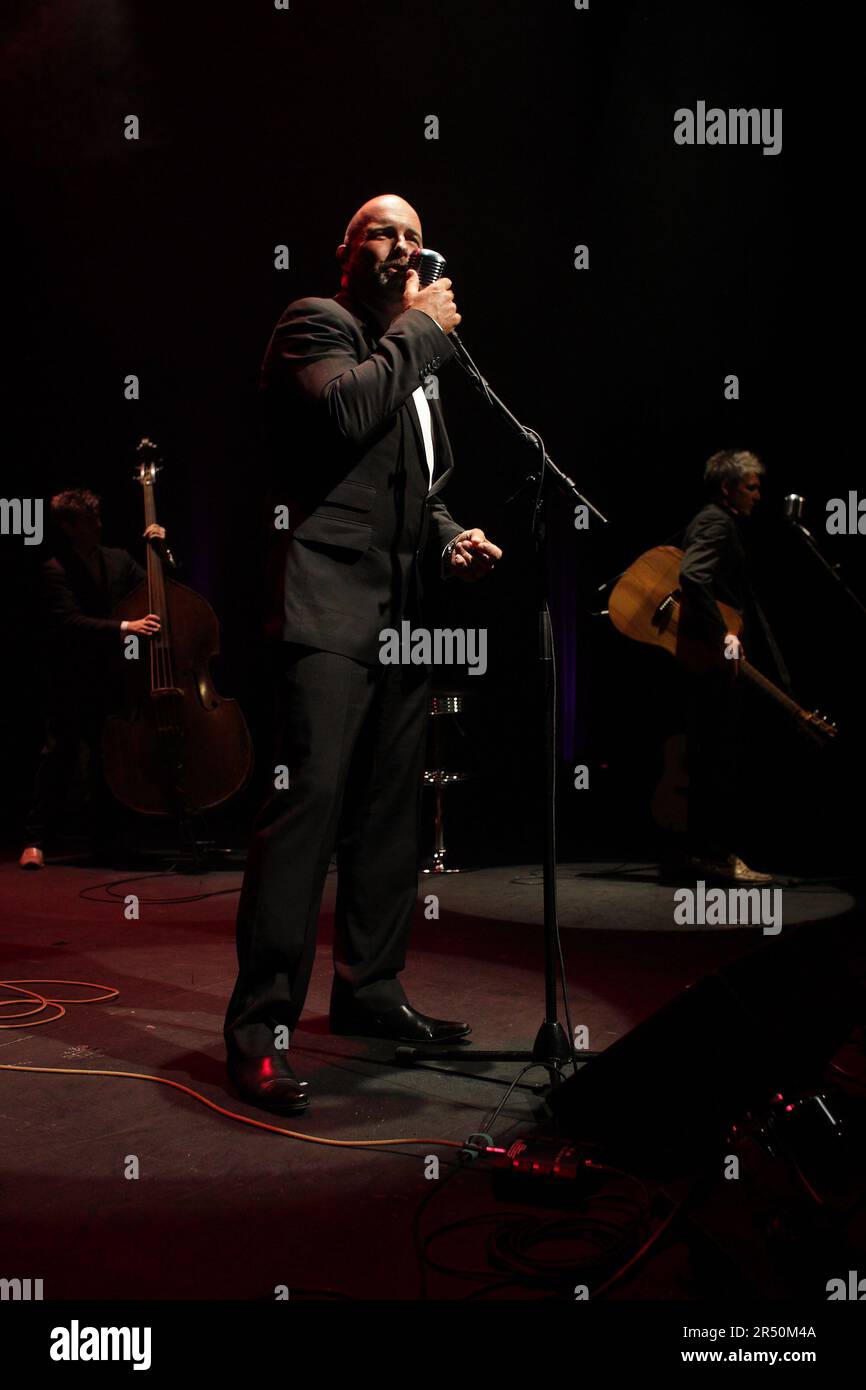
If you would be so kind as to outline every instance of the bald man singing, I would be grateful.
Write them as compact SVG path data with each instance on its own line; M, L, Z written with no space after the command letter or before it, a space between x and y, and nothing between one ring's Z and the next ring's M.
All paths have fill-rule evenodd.
M337 252L342 286L334 298L303 298L290 304L275 327L262 368L262 394L279 502L289 509L281 589L283 743L280 761L288 770L254 824L237 919L238 978L224 1020L229 1074L238 1094L255 1105L286 1115L307 1109L310 1090L288 1064L288 1041L302 1011L312 966L323 884L335 846L338 868L330 1031L417 1044L455 1040L470 1033L468 1024L429 1017L410 1005L400 979L417 898L419 818L430 672L422 666L380 663L381 632L420 621L424 549L432 548L440 574L473 581L491 571L502 552L478 529L463 529L450 515L440 495L454 465L438 399L428 399L423 383L455 354L450 335L461 321L448 277L422 289L408 258L423 243L420 217L402 198L385 194L364 204L352 218Z

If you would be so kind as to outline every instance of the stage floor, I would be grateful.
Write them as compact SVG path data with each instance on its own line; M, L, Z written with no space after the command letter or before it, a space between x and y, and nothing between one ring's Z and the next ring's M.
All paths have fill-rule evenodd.
M110 1002L66 1005L66 1015L39 1027L4 1027L0 1033L0 1063L76 1069L75 1075L0 1071L4 1276L42 1278L45 1299L272 1299L277 1285L296 1296L414 1299L422 1293L412 1219L426 1197L425 1222L434 1226L496 1204L473 1172L458 1173L437 1205L433 1199L458 1150L433 1147L432 1139L460 1142L485 1128L504 1091L493 1079L516 1075L515 1065L479 1065L474 1076L399 1067L388 1042L330 1037L327 1024L334 875L326 883L317 959L304 1016L293 1038L292 1065L311 1082L311 1110L301 1119L281 1120L236 1101L225 1079L221 1027L235 966L233 926L240 872L139 877L140 871L59 865L25 874L11 861L0 864L0 975L4 979L83 981L120 991ZM758 928L675 927L672 887L659 884L654 866L560 865L558 880L572 1023L588 1028L590 1049L602 1050L692 981L767 941ZM541 883L537 866L514 866L419 880L419 909L405 981L410 1000L425 1012L472 1023L472 1048L530 1046L543 1015ZM363 1150L317 1146L228 1120L177 1089L148 1082L77 1074L96 1067L168 1078L238 1114L327 1139L378 1141L421 1136L427 1143ZM830 884L805 883L784 888L784 928L838 918L853 905L848 893ZM543 1110L535 1092L518 1088L491 1129L498 1140L535 1126ZM474 1285L439 1272L430 1274L427 1291L434 1298L463 1297ZM125 916L124 894L140 894L139 920ZM438 920L423 916L428 893L439 897ZM663 1296L685 1296L672 1270ZM73 995L72 986L44 984L42 994ZM427 1177L431 1153L440 1156L440 1179Z

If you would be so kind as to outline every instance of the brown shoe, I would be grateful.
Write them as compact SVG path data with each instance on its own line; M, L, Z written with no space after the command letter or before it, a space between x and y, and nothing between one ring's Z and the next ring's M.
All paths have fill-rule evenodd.
M20 857L19 862L19 867L23 869L35 870L44 868L44 857L43 852L40 848L33 846L25 848Z
M733 873L734 882L766 885L774 881L772 875L764 872L751 869L742 859L735 855L731 855L728 862Z
M689 862L692 873L709 881L720 883L764 885L774 882L772 875L753 870L738 856L731 854L724 860L712 860L693 857Z

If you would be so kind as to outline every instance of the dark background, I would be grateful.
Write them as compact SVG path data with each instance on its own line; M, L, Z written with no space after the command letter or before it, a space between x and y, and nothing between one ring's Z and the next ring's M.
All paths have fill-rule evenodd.
M837 748L817 759L756 707L750 737L753 775L743 794L743 852L765 864L838 871L859 858L859 821L850 811L864 768L858 679L864 624L781 519L781 497L800 490L826 554L863 590L865 539L824 535L825 501L859 486L863 465L838 431L836 404L848 385L820 323L845 248L831 231L837 203L809 78L816 33L787 4L599 3L580 13L566 0L435 0L420 6L293 0L287 14L263 0L221 4L52 0L5 8L2 109L7 257L3 496L40 496L82 485L103 495L104 541L141 553L141 494L132 479L134 445L144 433L159 441L165 461L157 502L185 580L212 601L223 627L216 686L241 700L260 751L256 781L218 825L240 845L269 771L270 700L259 633L262 463L256 408L257 371L273 324L290 299L337 289L334 252L351 213L372 194L398 192L420 211L426 243L446 253L468 346L499 395L542 435L552 457L611 520L580 533L552 495L551 593L559 642L561 857L652 855L657 846L648 808L665 736L680 727L673 663L611 632L595 588L645 549L671 537L701 505L702 463L719 447L749 447L768 465L765 502L752 527L758 584L804 704L828 710L844 729ZM440 384L458 467L446 500L461 524L482 526L507 554L486 584L443 590L430 620L490 629L490 674L463 681L471 698L461 732L450 729L449 761L477 775L451 797L450 837L464 863L534 858L540 834L532 560L525 499L506 506L529 461L451 364ZM40 742L36 581L41 552L1 538L11 712L3 725L4 836L15 845ZM708 105L784 108L783 153L769 158L756 147L677 147L673 112L702 98ZM590 765L590 791L573 791L568 770L578 761ZM125 374L140 376L141 401L123 399ZM291 269L273 269L275 244L290 246ZM572 268L576 244L589 244L590 270ZM724 375L739 375L740 400L724 400ZM124 140L123 120L137 114L142 138ZM440 139L424 139L426 115L439 116Z

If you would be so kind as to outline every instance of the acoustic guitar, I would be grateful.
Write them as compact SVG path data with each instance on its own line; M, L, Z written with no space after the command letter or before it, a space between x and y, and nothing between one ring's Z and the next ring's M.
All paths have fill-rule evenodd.
M684 552L672 546L659 546L642 554L616 583L608 602L609 615L616 629L632 640L664 648L686 667L694 672L704 672L718 666L721 658L707 643L692 638L683 628L679 571ZM741 656L738 660L739 674L790 717L799 731L822 747L837 735L836 724L816 712L808 712ZM742 615L729 605L717 602L728 632L739 637L743 627Z

